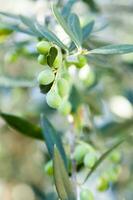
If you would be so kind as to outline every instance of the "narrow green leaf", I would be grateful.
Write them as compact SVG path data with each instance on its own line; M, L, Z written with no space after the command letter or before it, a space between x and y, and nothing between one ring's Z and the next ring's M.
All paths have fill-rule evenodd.
M20 19L23 23L25 25L29 28L31 28L29 29L39 37L42 37L42 34L36 29L35 25L36 19L33 20L25 16L20 15L20 17L19 15Z
M93 19L92 21L85 25L82 30L83 34L83 41L86 41L90 35L94 27L94 23L95 23Z
M9 17L10 18L19 20L19 16L11 13L6 12L2 12L1 10L0 15L6 16L4 17Z
M58 194L60 199L63 200L76 200L76 195L75 195L71 181L70 181L66 170L62 159L58 150L55 145L54 150L54 157L53 161L54 169L54 178L57 191Z
M122 54L133 53L133 44L122 44L120 45L108 45L100 48L94 49L88 52L88 53L95 54L105 54L103 55L112 54Z
M106 152L101 155L101 156L97 161L88 174L85 179L84 182L88 181L87 180L92 174L99 166L102 162L103 164L103 162L108 156L111 152L124 142L127 138L127 137L123 139L122 139L115 144L106 151Z
M61 48L66 49L67 49L67 46L64 45L54 33L47 29L47 27L43 27L43 26L36 22L36 27L38 31L39 31L41 35L49 41L53 42L58 46Z
M73 13L69 15L68 18L68 24L74 35L76 39L80 44L81 46L82 44L82 29L81 28L79 19L77 15Z
M87 39L88 39L90 35L93 30L94 26L94 21L92 21L90 22L82 28L82 39L84 43ZM72 42L70 45L69 50L71 51L75 49L76 47L74 43Z
M51 47L49 53L47 57L47 62L50 67L52 67L55 59L58 53L58 52L57 48L53 47Z
M61 14L62 14L64 18L67 18L69 15L71 11L71 9L74 3L76 3L76 0L69 0L65 5L62 10Z
M52 125L44 115L42 113L41 118L41 122L42 132L45 139L48 150L51 157L53 158L54 146L55 145L56 145L61 155L63 160L66 167L67 169L67 160L64 148L60 137L57 132Z
M33 137L31 138L43 140L43 136L42 133L41 128L37 126L22 118L17 116L1 112L0 111L0 115L10 127L18 131L22 134L26 136Z
M27 80L19 78L14 78L2 76L0 78L0 87L11 87L9 88L18 87L24 87L25 88L30 87L34 87L36 85L34 81Z
M87 2L87 4L93 12L100 12L100 10L98 6L94 0L83 0L86 4Z
M41 93L45 94L49 92L53 84L53 82L47 85L39 85Z
M73 42L75 43L78 48L81 47L80 43L77 39L76 37L75 39L75 36L69 27L69 26L63 17L60 13L55 5L53 5L53 12L57 20L64 30L70 37Z

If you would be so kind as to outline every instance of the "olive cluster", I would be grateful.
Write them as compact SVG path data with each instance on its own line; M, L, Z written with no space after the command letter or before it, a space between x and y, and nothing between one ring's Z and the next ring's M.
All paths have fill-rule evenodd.
M51 107L59 110L62 114L66 115L70 113L71 111L71 105L69 101L68 100L70 88L70 84L69 83L68 78L64 72L63 71L63 58L62 53L60 48L54 45L47 41L40 41L37 45L37 51L39 52L38 61L40 64L44 66L44 70L38 75L38 82L40 86L51 86L49 91L47 92L46 97L47 104ZM51 53L54 49L54 55L51 55Z
M97 183L97 189L102 192L107 190L109 188L110 184L117 182L120 174L121 172L121 167L120 163L121 159L121 154L119 151L114 151L108 158L109 163L110 161L110 167L103 172L99 177ZM83 165L87 168L91 169L93 167L97 160L98 159L96 150L91 145L84 143L76 146L73 157L76 161L78 167L78 165ZM87 200L84 198L83 198L83 199ZM84 194L83 195L84 197Z
M74 152L73 157L75 160L78 166L79 165L84 164L84 166L88 168L92 168L97 160L97 154L95 149L90 145L85 143L86 144L81 144L77 145Z

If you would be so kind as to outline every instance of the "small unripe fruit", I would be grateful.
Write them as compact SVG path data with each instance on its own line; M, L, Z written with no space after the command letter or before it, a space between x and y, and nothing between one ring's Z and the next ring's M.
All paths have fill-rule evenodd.
M85 56L81 55L79 55L78 58L78 63L75 65L79 68L81 68L87 64L87 60Z
M76 146L73 157L74 157L74 158L77 162L77 164L81 164L83 161L84 157L86 154L87 152L88 154L88 149L85 145L81 144L81 145Z
M53 175L53 163L51 159L50 161L46 163L44 167L44 171L49 175L51 175L49 176Z
M38 63L42 65L46 65L47 61L46 56L41 54L38 56Z
M58 91L60 96L63 97L67 96L69 92L69 84L67 80L63 78L60 78L57 83Z
M87 189L82 189L80 193L80 200L94 200L94 198L92 192L86 188Z
M109 183L108 179L104 177L100 177L98 181L97 189L102 192L107 190L109 187Z
M56 70L57 69L62 66L62 53L59 47L58 49L58 53L54 61L53 66Z
M38 81L39 85L47 85L51 83L52 81L53 83L53 81L55 77L55 76L51 68L49 67L45 67L45 69L41 72L40 73L38 76Z
M70 114L71 109L71 105L69 101L65 100L61 103L61 104L59 108L59 110L63 115L67 115Z
M51 90L47 93L46 98L47 104L51 107L56 109L59 108L59 107L61 103L61 98L58 93L54 90Z
M90 67L91 66L86 65L81 69L79 71L79 77L81 81L86 85L84 86L89 86L93 84L95 81L95 77L96 79L95 74Z
M45 41L40 41L37 45L37 51L41 54L47 54L49 51L51 47L51 44L49 42Z
M97 161L97 157L95 153L90 152L86 154L84 160L84 165L89 168L92 168L96 162Z
M9 63L13 63L16 62L16 61L18 57L18 56L17 52L13 51L12 52L8 52L6 53L4 58L5 62Z
M113 151L115 152L111 153L110 158L111 161L115 163L119 163L121 160L121 153L118 151Z

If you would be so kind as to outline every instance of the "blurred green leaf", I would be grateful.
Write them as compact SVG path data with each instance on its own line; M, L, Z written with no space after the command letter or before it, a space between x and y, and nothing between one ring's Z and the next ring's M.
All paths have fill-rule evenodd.
M57 20L64 30L70 37L72 41L76 44L77 47L80 47L81 46L79 40L77 40L77 39L69 27L69 26L63 17L60 13L55 5L53 5L53 12Z
M82 29L81 28L79 19L77 15L73 13L69 15L68 18L68 24L76 39L80 44L81 47L82 44Z
M43 27L43 26L36 22L36 27L37 29L43 37L52 42L53 42L58 46L64 49L68 49L67 48L59 39L54 33L49 30L48 29L47 27Z
M73 190L73 187L71 181L70 181L66 170L62 159L58 150L55 145L54 150L54 157L53 161L54 169L54 176L56 188L60 199L63 200L76 200L76 196Z
M95 23L93 19L92 21L85 25L82 30L83 34L83 39L84 41L87 40L92 31L94 27L94 23Z
M127 120L123 122L119 122L111 121L107 123L100 127L97 127L100 132L105 136L108 135L106 136L112 135L121 134L127 130L128 130L133 127L133 119L128 119L130 120Z
M52 125L44 115L42 113L41 118L41 124L43 135L45 139L46 144L50 155L53 159L54 145L56 145L61 155L63 160L66 167L67 169L67 160L64 148L60 137L57 132Z
M123 44L119 45L108 45L100 48L94 49L90 51L89 52L89 53L94 54L105 54L103 55L112 54L122 54L133 53L133 44Z
M50 67L52 67L55 59L58 53L57 48L53 47L51 47L49 53L47 57L47 62Z
M43 140L43 137L42 132L40 127L35 125L24 119L20 117L14 115L1 112L0 111L0 115L10 127L18 131L22 134L26 136L28 136L35 139Z
M48 93L51 88L53 84L53 82L47 85L39 85L41 93L45 94Z
M6 12L2 12L1 10L0 15L2 15L6 17L15 19L19 20L19 16L11 13Z
M98 6L94 0L83 0L86 4L87 2L87 4L93 12L100 12L100 10Z
M11 87L9 88L16 87L25 87L23 88L30 87L34 87L36 84L34 80L30 80L32 81L20 78L14 78L1 76L0 79L0 87Z
M103 163L103 162L113 150L114 150L120 145L124 142L125 142L125 139L126 141L128 137L124 137L126 138L122 139L109 148L106 152L105 150L105 154L104 152L94 165L91 169L87 176L86 177L84 181L85 183L87 180L92 174L99 166L99 165Z
M20 17L19 15L20 19L24 25L25 25L29 28L31 29L29 30L36 34L36 36L41 37L42 37L42 36L38 30L36 29L35 25L36 19L31 19L25 16L20 15Z
M73 86L71 90L69 100L72 106L72 112L74 112L75 113L82 102L81 96L79 92L75 86Z

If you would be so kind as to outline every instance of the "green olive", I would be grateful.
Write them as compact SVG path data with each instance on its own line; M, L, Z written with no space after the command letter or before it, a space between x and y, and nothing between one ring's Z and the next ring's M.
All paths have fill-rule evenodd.
M59 110L63 115L67 115L70 114L71 110L71 105L69 101L67 100L63 100L61 103L60 108L59 106Z
M80 193L80 200L94 200L94 197L91 191L86 188L84 189L82 189Z
M15 51L11 51L6 53L4 58L5 62L9 63L13 63L16 62L16 61L18 57L18 53Z
M51 175L49 176L53 175L53 161L51 160L47 162L44 167L44 171L49 175Z
M56 91L52 89L53 90L51 90L47 93L46 98L47 104L51 107L56 109L59 108L60 105L62 100L61 99L61 98L57 92L58 91Z
M47 64L47 60L45 55L40 54L38 57L38 63L42 65L46 65Z
M62 66L62 53L59 47L58 49L58 53L54 61L53 66L56 70L57 69Z
M84 85L88 87L88 86L92 85L95 81L96 77L95 78L95 73L93 71L90 67L91 66L86 65L80 69L79 72L79 76L80 80L84 83Z
M39 85L47 85L51 83L52 81L53 83L53 81L55 77L55 76L51 68L49 67L45 67L45 69L41 72L39 73L38 77L38 81Z
M119 151L115 151L113 152L112 152L110 156L110 160L115 163L119 163L121 160L121 153Z
M98 181L97 189L102 192L107 190L109 187L109 183L108 178L104 177L100 177Z
M60 78L57 83L58 91L60 96L63 97L67 96L69 92L69 84L67 80L63 78Z
M51 44L47 41L40 41L37 45L37 51L41 54L47 54L49 51L51 47Z
M74 157L74 158L77 162L77 164L81 164L83 161L84 157L86 154L87 152L88 154L88 149L86 145L82 144L77 146L76 146L73 157Z
M79 55L78 58L78 63L75 65L79 68L81 68L87 64L87 60L85 56L81 55Z
M89 168L92 168L96 162L97 161L97 157L95 153L91 152L90 152L86 154L84 158L84 165Z

